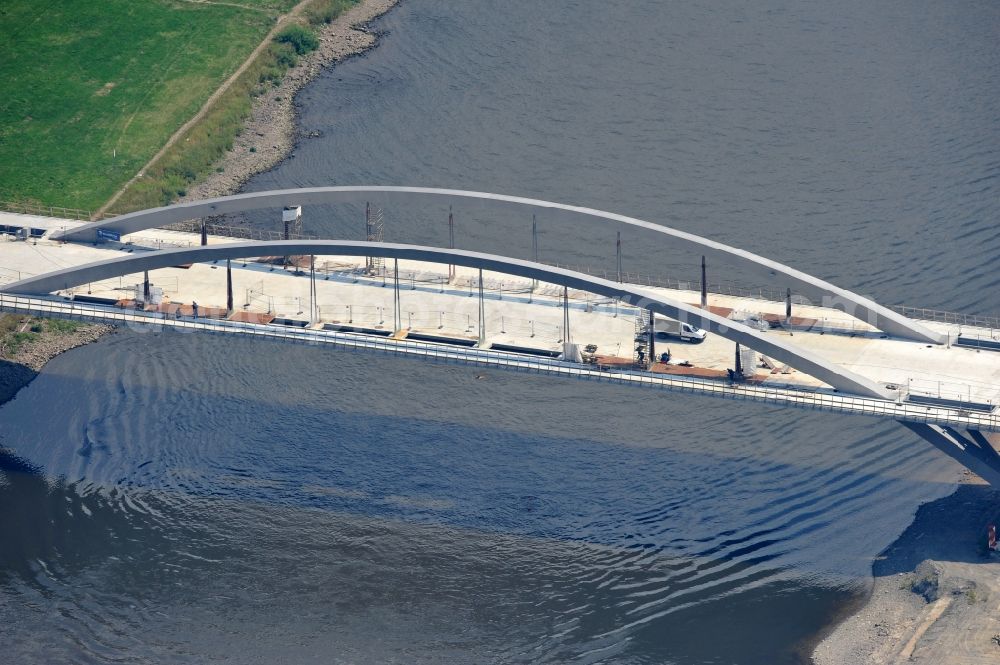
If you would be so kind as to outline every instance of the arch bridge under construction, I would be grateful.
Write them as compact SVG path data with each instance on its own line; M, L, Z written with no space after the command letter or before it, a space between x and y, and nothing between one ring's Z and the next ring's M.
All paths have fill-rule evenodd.
M358 186L256 192L141 211L90 223L0 212L8 242L0 242L0 310L128 325L138 330L163 329L245 335L536 372L896 420L994 485L1000 488L1000 341L995 320L886 306L788 266L740 249L647 221L593 209L496 194L430 188ZM513 207L554 218L583 217L613 226L639 228L702 260L702 280L633 283L618 273L599 275L496 254L457 249L437 247L366 240L293 239L287 223L281 240L248 240L210 233L206 217L278 208L295 223L314 206L363 203L375 197L380 201L475 202ZM787 288L783 296L711 290L704 275L705 258L749 263L774 275ZM792 288L820 295L820 306L792 299Z

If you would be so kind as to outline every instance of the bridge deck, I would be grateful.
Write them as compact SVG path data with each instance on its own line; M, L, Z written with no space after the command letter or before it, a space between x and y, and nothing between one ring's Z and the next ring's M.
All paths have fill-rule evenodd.
M709 305L737 320L754 323L772 335L790 336L793 342L875 381L897 386L901 400L910 395L992 406L1000 401L1000 352L947 345L933 346L888 337L836 310L796 304L791 325L785 323L783 302L712 294ZM357 258L317 257L316 311L311 315L309 278L260 262L233 261L234 307L245 316L255 312L288 321L394 332L392 273L374 277L359 274ZM401 261L399 328L416 335L479 341L478 272L458 267L455 280L447 280L447 266ZM493 343L557 354L563 346L561 288L488 272L484 276L486 300L485 348ZM573 342L596 345L600 355L622 358L633 356L636 311L582 292L571 292L570 334ZM56 243L44 238L26 242L0 242L0 283L120 254L121 248ZM150 275L153 284L164 289L166 300L188 305L196 300L204 312L208 307L225 308L225 265L199 265L158 270ZM723 372L734 365L734 344L712 334L704 344L692 345L673 340L658 341L658 351L670 347L674 374L660 381L693 381L676 362L689 361L691 375ZM758 389L827 395L824 384L795 370L778 366L776 370L757 368ZM66 294L120 300L131 298L142 274L73 289ZM198 245L199 239L193 234L153 229L124 240L151 247ZM0 223L50 230L71 226L77 222L2 213ZM996 333L991 329L926 322L927 327L950 334L992 339ZM681 302L696 303L700 295L689 290L649 288ZM932 406L908 404L907 408L937 413ZM97 307L85 311L97 319L108 315ZM209 237L211 244L234 241L228 238Z
M761 402L790 407L975 429L986 432L1000 432L1000 416L946 406L926 406L903 401L892 401L860 397L822 389L812 390L766 385L742 384L624 369L607 369L520 354L385 337L375 335L283 326L252 324L234 321L205 319L175 319L150 312L123 310L113 306L67 301L57 298L34 298L0 293L0 310L52 317L120 324L140 332L168 329L254 336L259 338L309 344L327 344L351 350L388 353L425 359L615 383L637 387L676 391L719 398Z

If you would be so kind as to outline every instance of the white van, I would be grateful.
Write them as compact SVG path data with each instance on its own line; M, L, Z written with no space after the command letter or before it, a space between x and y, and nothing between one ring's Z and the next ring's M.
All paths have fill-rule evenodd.
M692 343L699 343L705 340L707 336L707 332L690 324L667 318L659 315L655 315L654 324L654 331L657 337L673 336Z

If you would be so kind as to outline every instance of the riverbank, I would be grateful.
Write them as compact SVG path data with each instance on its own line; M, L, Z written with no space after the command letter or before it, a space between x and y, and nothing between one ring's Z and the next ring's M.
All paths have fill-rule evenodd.
M363 0L359 4L339 15L336 19L320 28L318 49L301 58L297 66L287 72L279 85L270 89L255 99L244 129L208 178L190 187L180 201L195 200L233 194L251 177L275 166L290 155L299 137L296 132L294 96L304 86L311 81L326 67L345 59L365 52L375 46L378 37L364 25L385 13L397 4L400 0Z
M300 59L296 67L289 70L279 84L254 100L243 130L209 177L191 188L181 200L206 198L234 193L252 176L276 165L290 154L296 142L294 95L321 72L323 68L344 59L365 52L376 44L376 35L364 28L364 24L383 14L397 4L399 0L364 0L320 28L318 48ZM16 393L33 379L47 362L60 353L91 342L112 330L112 326L73 324L49 320L37 320L11 315L0 315L0 321L11 327L12 342L7 353L0 347L0 404L12 399Z
M1000 643L993 637L1000 634L1000 559L987 554L985 546L985 526L1000 517L1000 493L966 471L965 478L952 495L920 506L912 524L873 564L873 582L869 598L858 611L834 628L817 646L812 656L816 665L839 665L847 662L860 665L907 662L913 659L942 665L996 662L1000 657Z
M112 326L97 324L84 324L72 321L55 320L8 314L0 314L0 405L15 397L18 391L29 383L49 360L66 351L92 342L113 330Z
M0 127L4 127L4 139L0 144L0 200L95 211L147 164L178 128L191 118L228 76L239 68L262 42L270 43L269 32L283 21L298 0L250 0L241 3L108 0L96 3L79 0L42 4L28 0L6 0L0 13L0 30L14 40L4 47L0 78L0 88L11 92L0 107Z

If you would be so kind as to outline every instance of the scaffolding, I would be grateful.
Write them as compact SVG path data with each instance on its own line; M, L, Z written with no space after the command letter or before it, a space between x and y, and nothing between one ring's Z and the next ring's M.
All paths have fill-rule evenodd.
M285 241L290 239L294 236L302 236L302 210L301 206L285 206L282 212L283 234Z
M647 369L653 360L651 357L650 340L651 322L650 311L644 308L639 308L636 312L634 331L634 343L633 360L636 367L642 369Z
M366 202L365 218L366 236L366 241L371 242L383 243L384 231L384 218L382 209L377 207L372 207L370 203ZM366 272L371 275L378 275L384 273L384 258L377 256L368 256L366 259Z

